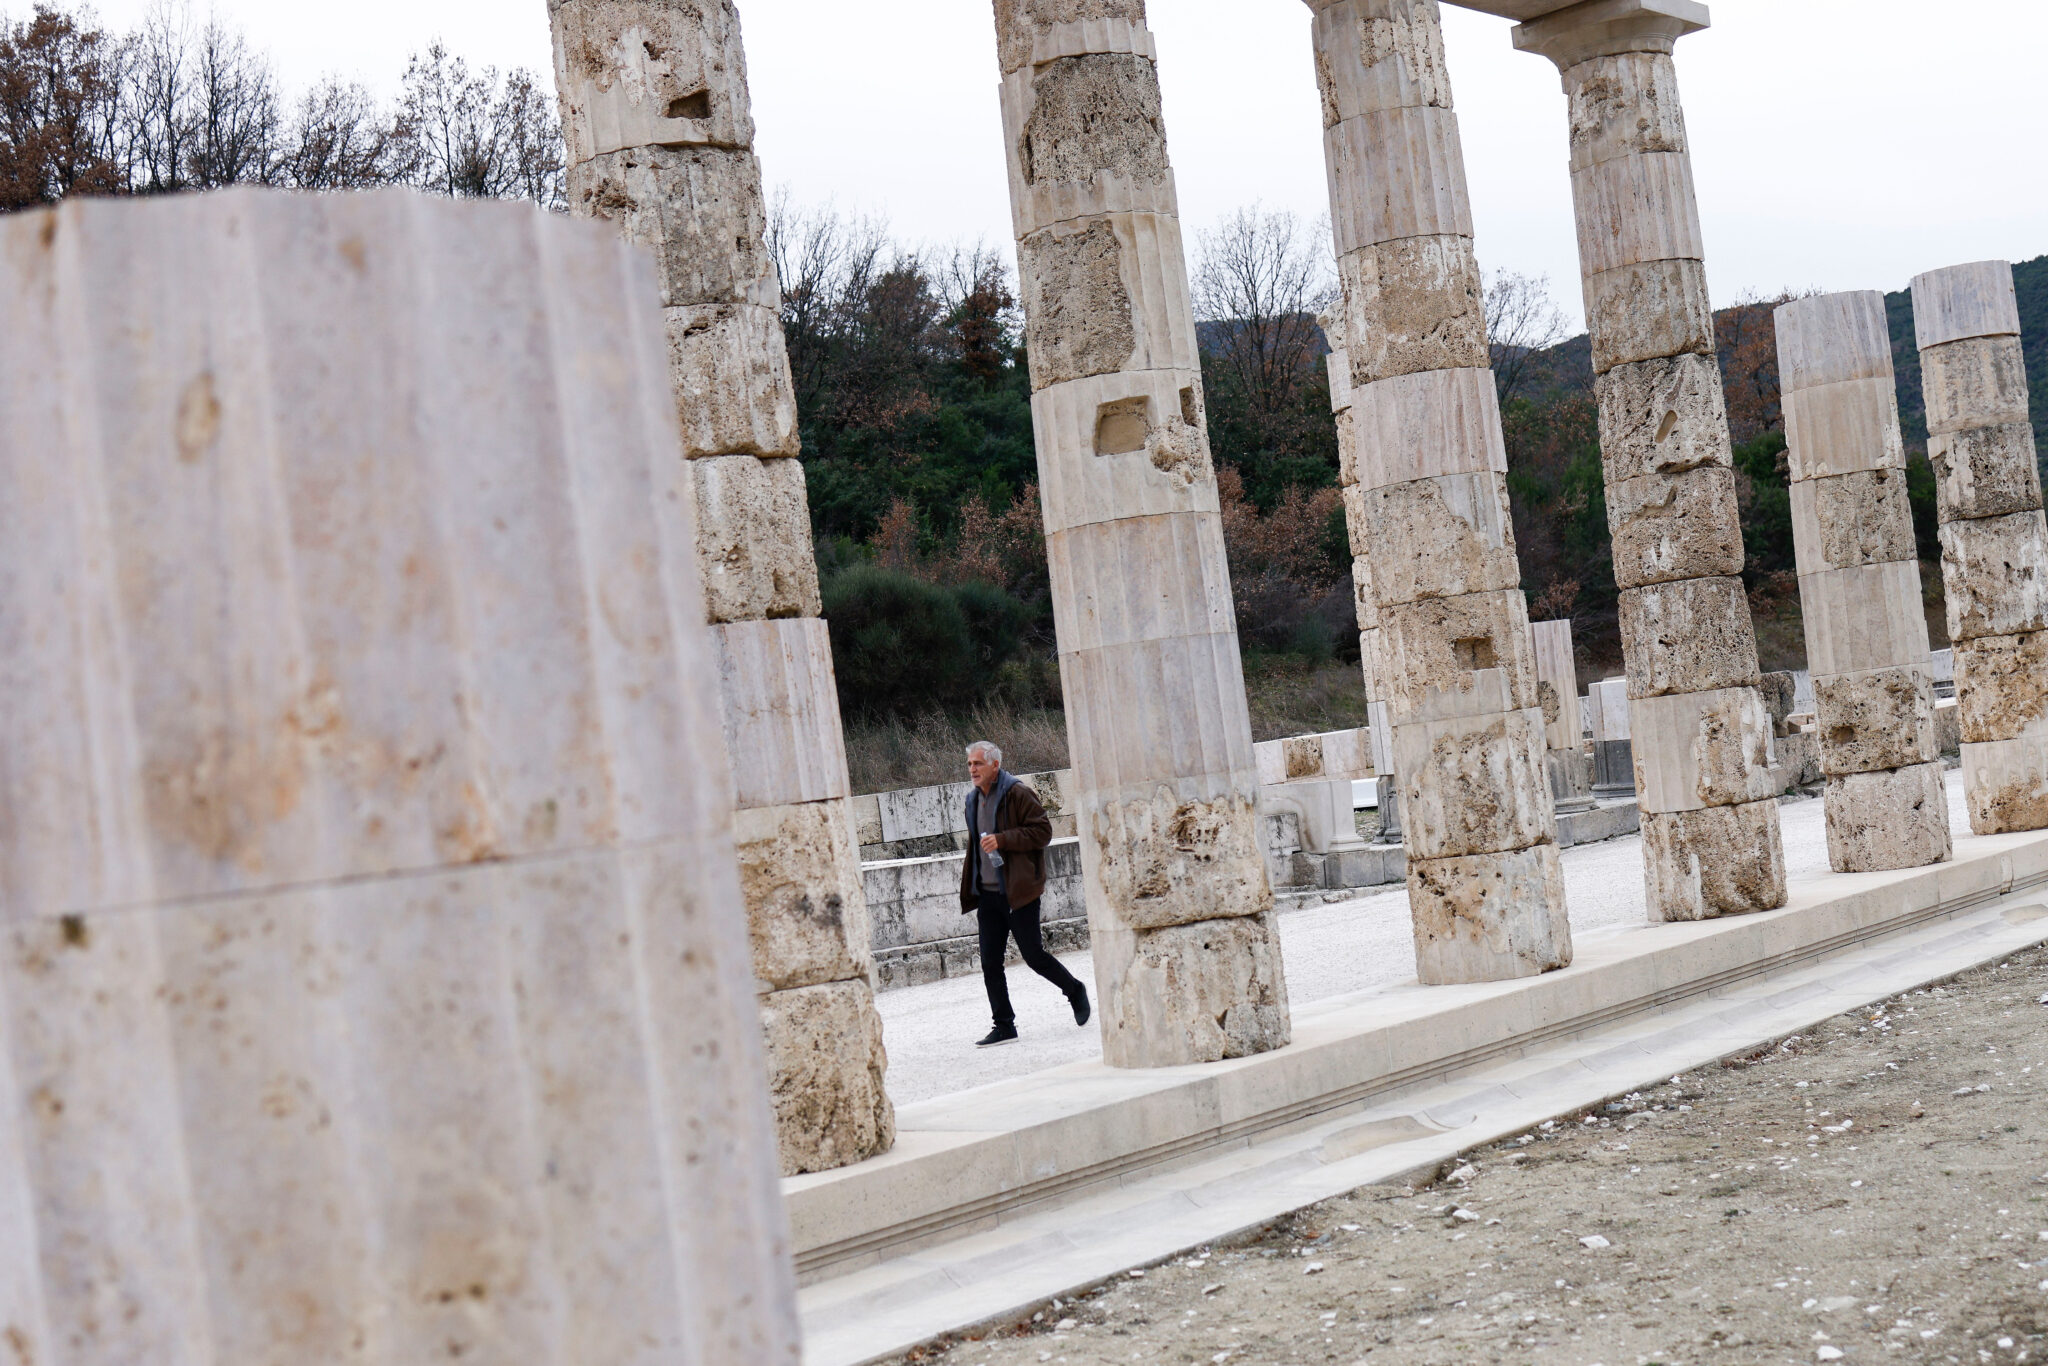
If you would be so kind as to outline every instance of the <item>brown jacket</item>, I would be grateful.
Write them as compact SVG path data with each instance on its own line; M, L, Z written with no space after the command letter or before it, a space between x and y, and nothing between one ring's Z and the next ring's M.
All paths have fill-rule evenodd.
M1027 905L1043 896L1045 883L1044 852L1052 838L1051 823L1036 792L1005 771L998 776L996 817L993 831L980 831L973 828L977 791L971 790L966 802L970 841L963 867L961 895L963 913L978 909L977 875L980 834L995 833L998 851L1005 857L1002 870L1007 901L1013 910Z

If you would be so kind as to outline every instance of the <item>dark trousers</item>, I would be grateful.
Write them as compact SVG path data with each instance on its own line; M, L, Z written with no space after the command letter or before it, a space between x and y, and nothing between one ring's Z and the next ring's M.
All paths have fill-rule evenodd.
M1043 946L1040 923L1041 903L1038 899L1014 910L1009 908L1004 894L979 887L978 921L982 970L995 1024L1000 1027L1014 1026L1015 1018L1007 987L1004 963L1007 939L1014 937L1025 964L1060 989L1071 1000L1084 988Z

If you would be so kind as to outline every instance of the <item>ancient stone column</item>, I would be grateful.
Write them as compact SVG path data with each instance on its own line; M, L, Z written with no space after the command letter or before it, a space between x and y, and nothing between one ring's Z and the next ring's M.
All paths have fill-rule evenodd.
M1364 561L1379 624L1378 683L1389 711L1420 979L1429 985L1528 976L1567 965L1571 954L1536 672L1508 505L1505 458L1456 120L1445 65L1437 0L1309 0L1324 116L1334 232L1343 288L1353 436L1342 448L1355 561Z
M736 835L785 1173L830 1169L878 1154L893 1144L895 1118L883 1085L886 1060L873 998L870 929L847 801L850 793L828 635L823 620L776 274L764 241L766 219L738 16L730 0L549 0L573 211L609 220L657 256L673 390L697 520L706 609L720 653L727 735L737 787Z
M1966 801L1973 830L1980 835L2048 828L2048 543L2011 268L2006 262L1982 262L1924 274L1911 282L1929 433L1929 456L1936 475L1948 629L1953 645Z
M1707 26L1707 7L1690 0L1598 0L1517 26L1514 42L1557 63L1569 103L1572 176L1594 370L1644 842L1648 912L1652 921L1692 920L1781 906L1786 894L1782 845L1769 768L1771 725L1761 697L1754 632L1740 575L1745 555L1686 134L1672 55L1677 38Z
M1588 810L1595 804L1592 792L1593 766L1585 752L1571 623L1570 619L1531 623L1532 642L1541 705L1545 714L1546 760L1552 796L1560 815Z
M1816 698L1820 767L1826 778L1826 834L1831 866L1840 873L1912 868L1947 860L1953 853L1934 714L1934 680L1906 478L1886 310L1882 293L1859 292L1813 297L1783 306L1775 314L1790 475L1791 506L1808 656Z
M730 831L730 787L686 497L649 263L609 233L520 206L452 202L399 191L327 197L236 191L142 202L86 200L0 222L0 916L0 1318L13 1360L46 1363L763 1361L797 1366L794 1294Z
M1196 342L1154 58L1141 0L995 0L1002 103L1033 393L1032 405L1105 1056L1116 1067L1165 1066L1253 1054L1288 1042L1289 1015L1259 829L1256 771L1214 475L1207 443Z

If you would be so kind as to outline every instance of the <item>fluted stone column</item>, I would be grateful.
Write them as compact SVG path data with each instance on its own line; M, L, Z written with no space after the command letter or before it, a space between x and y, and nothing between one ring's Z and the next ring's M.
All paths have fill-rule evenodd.
M1594 370L1644 842L1648 912L1653 921L1691 920L1778 907L1786 900L1783 851L1769 765L1771 723L1762 699L1754 632L1740 575L1745 555L1685 127L1672 56L1677 38L1707 26L1707 8L1690 0L1598 0L1517 26L1514 42L1557 63L1569 103L1572 176Z
M797 1366L794 1293L730 832L730 790L686 496L649 264L606 232L520 206L452 202L401 191L313 196L240 191L142 202L84 200L0 224L0 918L0 1318L12 1361L46 1363L758 1361Z
M1775 314L1789 464L1792 515L1809 665L1815 689L1820 766L1826 778L1826 835L1831 866L1840 873L1914 868L1945 861L1953 852L1934 713L1934 680L1906 478L1887 318L1882 293L1859 292L1814 297L1783 306Z
M1546 759L1553 799L1560 815L1590 809L1595 803L1592 791L1593 765L1585 753L1571 621L1567 618L1531 623L1532 643L1541 705L1545 715Z
M884 1090L885 1052L873 998L870 929L847 801L850 793L828 635L823 622L791 380L779 318L779 285L765 241L766 219L738 15L730 0L549 0L573 211L609 220L657 257L675 403L697 519L706 611L720 650L726 729L737 787L736 845L752 940L785 1174L834 1168L886 1151L895 1138L893 1109Z
M1343 471L1356 561L1367 560L1379 626L1379 682L1387 702L1409 859L1407 881L1421 981L1432 985L1535 975L1572 959L1535 666L1506 491L1506 464L1459 141L1436 0L1309 0L1323 106L1334 231L1343 289L1353 434Z
M2048 543L2011 268L2006 262L1982 262L1924 274L1911 282L1929 433L1929 456L1936 475L1948 628L1954 647L1966 801L1973 831L1987 834L2048 828Z
M1214 474L1207 444L1196 342L1154 58L1141 0L995 0L995 22L1050 571L1105 1053L1112 1066L1164 1066L1254 1054L1288 1042L1289 1016L1259 829L1256 773Z

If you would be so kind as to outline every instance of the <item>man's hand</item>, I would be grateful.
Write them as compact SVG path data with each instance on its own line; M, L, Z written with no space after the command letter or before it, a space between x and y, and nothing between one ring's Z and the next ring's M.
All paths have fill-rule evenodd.
M980 846L983 851L991 853L996 852L998 848L996 836L992 834L983 834L980 841Z

